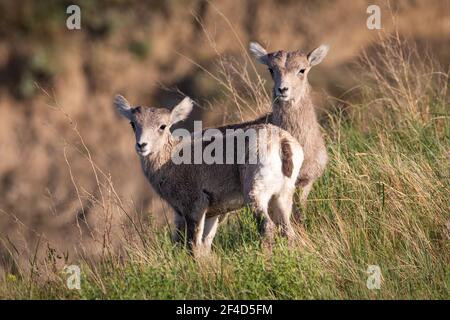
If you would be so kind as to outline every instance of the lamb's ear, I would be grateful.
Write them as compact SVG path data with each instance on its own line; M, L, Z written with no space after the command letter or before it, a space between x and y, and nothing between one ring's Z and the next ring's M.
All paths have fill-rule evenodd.
M263 64L268 64L268 56L267 52L259 43L255 42L250 42L249 46L249 50L258 61Z
M131 120L132 108L127 100L121 95L116 95L114 99L114 105L120 114L125 117Z
M307 56L310 66L314 66L322 62L322 61L325 57L327 54L329 50L329 46L323 44L318 47L310 52Z
M189 97L185 97L177 106L175 106L170 115L170 125L172 125L178 122L186 119L192 110L193 106L193 102Z

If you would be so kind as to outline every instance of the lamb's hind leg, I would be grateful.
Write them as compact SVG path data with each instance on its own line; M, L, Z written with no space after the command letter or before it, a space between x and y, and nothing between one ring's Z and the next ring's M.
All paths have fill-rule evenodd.
M274 196L271 202L271 208L273 213L273 217L275 224L281 228L281 232L282 236L286 237L290 243L295 237L295 233L290 221L291 214L292 210L293 200L293 196L294 190L291 190L279 195Z
M269 196L260 195L256 196L256 195L250 192L246 197L247 199L246 203L248 204L257 222L259 227L259 231L262 237L262 243L264 247L269 248L272 246L273 241L274 237L275 225L270 217L268 213Z

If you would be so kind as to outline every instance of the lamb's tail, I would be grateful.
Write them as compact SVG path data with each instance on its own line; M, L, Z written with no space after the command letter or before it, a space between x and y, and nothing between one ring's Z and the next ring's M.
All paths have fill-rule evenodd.
M294 167L293 160L293 154L292 150L291 145L288 139L284 138L282 138L281 143L281 154L282 168L282 172L286 177L291 178L293 171L293 165Z

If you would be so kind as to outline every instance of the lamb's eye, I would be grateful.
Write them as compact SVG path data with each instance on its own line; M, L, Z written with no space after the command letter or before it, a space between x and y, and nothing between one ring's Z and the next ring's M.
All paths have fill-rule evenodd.
M272 68L268 68L269 71L272 76L273 74L273 69Z
M135 122L130 122L131 128L132 126L133 131L136 131L136 127L134 123Z
M163 125L161 125L159 129L161 130L165 130L166 126L164 123Z
M306 69L304 68L303 68L299 70L299 74L303 74L302 75L304 74Z

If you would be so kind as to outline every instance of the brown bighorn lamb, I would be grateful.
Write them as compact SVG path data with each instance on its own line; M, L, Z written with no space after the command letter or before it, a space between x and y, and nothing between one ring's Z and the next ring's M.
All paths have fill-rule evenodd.
M176 218L184 218L186 224L188 245L194 255L201 255L209 252L221 215L240 208L246 204L250 206L259 223L264 244L270 244L276 224L280 227L283 235L289 238L294 236L290 221L295 184L302 163L303 153L301 146L289 133L275 126L268 124L249 125L245 130L254 130L254 141L250 138L248 143L243 143L245 157L251 157L252 152L258 157L256 162L243 161L233 158L231 162L207 164L203 162L197 164L175 163L173 159L180 149L189 146L191 150L195 150L194 143L200 143L202 147L210 144L210 140L202 138L184 139L176 138L169 130L173 124L185 119L192 110L192 101L187 97L171 111L164 108L140 107L132 107L123 96L115 96L114 104L118 111L129 120L135 133L136 143L135 147L140 159L145 175L156 192L172 206L176 213ZM232 143L233 155L239 154L239 145ZM238 138L232 134L226 134L223 140ZM269 214L269 209L272 213L272 220Z
M328 46L322 45L307 54L301 51L279 51L268 53L259 43L251 42L250 50L260 63L267 65L274 82L273 91L272 113L267 115L252 122L253 123L269 122L285 130L298 140L304 151L304 159L297 184L302 187L302 193L300 199L302 205L304 206L313 184L323 173L328 161L327 152L310 94L310 86L307 78L310 68L320 63L328 52Z

